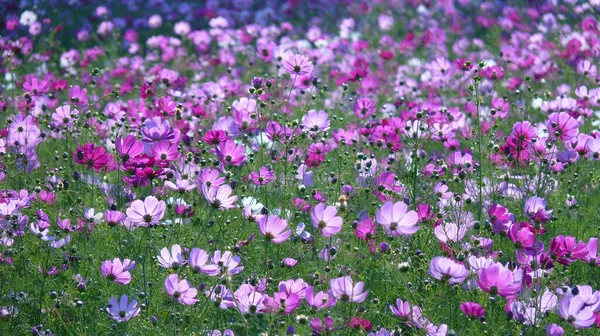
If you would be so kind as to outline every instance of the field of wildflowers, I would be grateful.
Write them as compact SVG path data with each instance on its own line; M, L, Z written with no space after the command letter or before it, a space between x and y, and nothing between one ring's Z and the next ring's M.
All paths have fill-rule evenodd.
M0 0L0 162L0 335L521 335L600 335L600 278L598 248L600 221L600 47L599 0L483 1L457 0L163 1Z

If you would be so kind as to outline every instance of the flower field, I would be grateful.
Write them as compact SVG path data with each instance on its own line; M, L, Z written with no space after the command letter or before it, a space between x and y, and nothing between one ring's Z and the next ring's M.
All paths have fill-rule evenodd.
M600 38L599 0L480 1L460 0L161 1L123 1L0 1L0 150L0 335L438 335L600 335L600 278L598 248L600 224Z

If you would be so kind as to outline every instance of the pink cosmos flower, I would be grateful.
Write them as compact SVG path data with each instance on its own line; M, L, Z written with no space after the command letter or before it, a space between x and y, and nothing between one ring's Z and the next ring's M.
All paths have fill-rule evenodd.
M325 309L333 307L336 303L336 301L332 294L328 292L322 292L322 291L315 293L313 286L308 286L305 291L306 299L307 304L311 307L318 310Z
M87 93L87 89L83 88L83 89L80 87L76 85L71 88L69 92L69 96L71 100L72 103L79 106L83 106L87 105L88 101Z
M595 160L600 160L600 138L594 138L596 139L589 137L586 143L586 148L588 152L588 155Z
M552 258L556 260L560 263L564 265L569 265L577 259L585 258L588 252L586 243L582 241L577 241L575 237L569 236L558 235L556 238L551 239L549 249L552 255Z
M478 318L482 317L485 313L485 309L479 304L474 302L463 302L465 303L461 303L460 308L462 312L470 318Z
M507 231L507 235L510 240L514 243L517 248L531 248L535 245L536 239L535 229L527 222L512 224Z
M44 80L40 80L35 76L30 78L23 83L23 91L31 93L35 95L43 94L49 90L49 85L48 81Z
M237 145L234 141L230 140L221 143L217 149L216 148L216 153L220 160L222 164L227 165L239 166L243 164L246 160L246 156L244 155L245 147L241 145Z
M101 270L103 277L107 278L107 279L116 283L125 285L130 283L132 278L129 271L135 267L135 262L128 259L126 259L122 262L117 257L111 261L107 260L102 262L101 266Z
M592 266L597 265L595 266L600 266L600 260L598 260L598 238L590 238L588 242L586 247L587 249L587 254L580 259L584 261L587 263Z
M434 278L441 281L446 282L451 285L457 284L462 282L468 277L469 273L468 269L462 264L460 264L451 259L443 257L433 257L430 263L430 268L428 274Z
M390 305L389 307L393 314L397 316L402 319L408 320L411 316L412 311L410 305L408 301L403 301L402 299L398 298L396 301L396 305Z
M189 257L188 262L190 266L195 272L199 272L211 276L215 276L219 274L219 266L215 264L210 263L210 255L205 251L201 249L197 248L193 248L190 253Z
M237 201L238 197L236 196L231 196L232 190L229 185L223 185L217 188L209 188L206 184L202 184L202 191L205 198L209 203L213 207L222 211L230 209L236 208L235 202Z
M337 278L330 280L330 286L333 297L344 302L362 302L366 300L369 291L364 291L364 282L359 282L355 284L350 276L346 276Z
M311 74L313 70L313 66L311 61L306 57L302 55L298 54L293 54L295 55L290 55L283 60L283 66L285 70L292 75L298 76L302 76L306 75Z
M248 177L253 184L259 186L266 185L276 180L275 175L273 171L264 166L263 165L258 172L252 172Z
M418 221L418 215L414 210L408 211L408 206L403 202L398 202L394 203L390 202L386 202L381 208L376 211L376 220L390 236L399 236L403 235L410 236L419 230L419 226L416 225Z
M148 196L143 200L135 200L126 211L127 217L132 225L142 226L157 225L159 224L164 215L166 207L166 203L163 201L159 201L155 196Z
M284 258L282 262L283 265L289 267L294 267L298 262L298 260L291 258Z
M137 305L137 301L135 299L129 302L127 295L122 295L119 301L114 297L111 298L107 307L107 311L110 315L112 319L116 320L118 322L122 322L127 321L136 316L140 313L140 309Z
M516 295L516 293L520 291L521 287L521 282L516 279L513 271L504 267L501 263L496 263L487 267L479 269L476 281L480 288L491 295L500 295L504 297L512 297Z
M74 121L74 117L78 116L79 111L76 109L71 110L71 106L67 105L64 105L57 108L56 111L52 115L52 119L55 126L65 125L67 127L71 127Z
M215 169L209 168L205 168L199 173L198 179L199 185L204 185L204 183L207 187L214 188L218 188L225 183L225 178L219 176L219 171Z
M162 142L153 143L151 147L151 151L152 155L156 160L157 165L164 168L168 166L169 162L172 162L178 159L182 155L178 150L178 146L168 141L160 141Z
M274 244L280 244L284 242L288 239L291 234L291 229L288 228L288 224L286 220L282 219L275 215L270 215L268 216L264 216L258 221L258 225L260 233L264 236L266 240L271 242Z
M168 295L173 297L178 300L181 304L188 305L194 305L198 301L196 297L198 292L196 288L192 287L188 280L179 280L179 276L176 274L170 274L165 280L165 288Z
M176 269L188 262L183 258L181 246L176 244L171 247L170 253L166 247L161 250L160 254L157 258L159 265L164 268L171 268Z
M315 331L319 333L324 330L329 331L335 330L334 329L334 321L331 317L327 316L321 321L322 320L316 317L311 320L309 324L311 328L314 332Z
M337 214L337 209L332 206L326 206L322 203L318 203L313 209L311 213L312 222L314 227L320 230L321 234L325 237L330 237L340 232L342 228L342 219L340 216L336 216Z
M376 108L375 104L371 99L367 98L359 98L356 102L354 106L354 113L359 119L363 119L367 118L372 115L376 112Z
M496 233L506 232L512 223L514 216L504 207L498 204L493 204L490 208L488 212L489 217L493 227L493 231Z
M376 224L369 218L365 218L367 219L362 220L357 223L357 226L354 232L357 237L362 240L369 240L373 238L376 234Z

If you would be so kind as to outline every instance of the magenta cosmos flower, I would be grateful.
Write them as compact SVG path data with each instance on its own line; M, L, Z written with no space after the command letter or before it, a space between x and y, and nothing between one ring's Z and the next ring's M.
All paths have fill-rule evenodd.
M243 164L246 160L246 156L244 154L246 148L242 145L237 145L233 140L228 140L218 145L220 146L216 149L216 153L219 159L222 164L227 164L235 166L239 166Z
M330 285L332 294L335 298L344 302L362 302L366 300L369 291L364 291L364 282L359 282L354 284L350 276L342 277L330 280Z
M144 151L144 146L142 142L137 140L135 136L130 134L123 138L122 136L117 137L115 144L115 148L117 152L119 158L122 163L127 163L130 159L142 154Z
M159 201L155 196L148 196L143 200L137 200L133 202L127 210L126 213L131 225L144 226L157 225L163 217L166 209L166 203L163 201Z
M283 60L283 66L286 71L292 75L300 76L304 76L313 73L313 65L311 61L306 57L302 55L298 54L293 54L295 55L290 55Z
M322 202L314 207L311 213L312 222L314 227L319 229L321 233L324 237L330 237L340 232L342 228L342 219L340 216L336 216L337 214L337 209L332 206L326 206Z
M515 275L511 270L506 268L500 263L496 263L487 267L479 269L478 274L478 278L476 281L480 288L491 295L500 295L504 297L511 297L521 290L521 284L519 280L515 279Z
M463 302L465 303L461 303L460 308L462 312L470 318L478 318L482 317L485 313L485 309L479 304L474 302Z
M408 206L403 202L398 202L394 203L390 202L386 202L381 208L382 209L376 211L376 220L390 236L402 236L400 235L410 236L419 230L419 226L415 225L418 221L418 215L414 210L408 211Z
M564 141L567 141L579 134L579 126L576 120L567 113L563 112L557 113L556 112L551 114L548 118L546 125L551 136L555 138L558 138Z
M266 240L271 242L274 244L280 244L284 242L288 239L291 234L291 231L288 227L288 223L284 220L275 215L271 215L267 216L263 216L258 222L259 232L264 236Z
M128 259L126 259L122 262L117 257L111 261L109 260L103 261L101 265L101 270L103 277L107 278L107 279L116 283L125 285L131 282L132 277L129 271L135 267L135 262Z
M82 165L86 165L89 170L93 168L95 172L100 172L104 167L108 171L113 171L112 166L114 161L112 157L103 147L97 146L91 143L89 143L82 146L78 146L77 150L73 152L73 156L75 163Z
M171 274L166 278L165 283L165 288L168 295L173 297L178 300L182 304L189 305L193 305L198 301L196 298L198 292L196 288L192 287L188 280L179 280L178 274Z
M463 265L458 263L451 259L443 257L434 257L430 263L430 268L428 274L434 278L441 281L446 282L451 285L457 284L462 282L468 277L469 273L468 269Z
M108 305L107 310L111 317L118 322L122 322L127 321L139 314L140 310L135 299L129 302L127 295L122 295L118 303L115 297L111 298Z

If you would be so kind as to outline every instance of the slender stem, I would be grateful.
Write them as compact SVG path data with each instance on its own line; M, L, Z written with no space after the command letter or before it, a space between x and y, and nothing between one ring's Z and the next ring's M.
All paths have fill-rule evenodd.
M483 205L483 178L482 180L483 172L483 162L481 145L482 141L481 122L479 95L479 81L476 81L475 90L475 103L477 115L477 128L478 126L477 135L478 157L479 166L478 169L478 175L479 197L479 206L478 219L480 223L482 221Z

